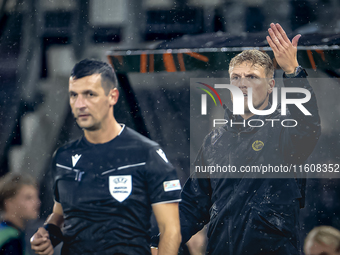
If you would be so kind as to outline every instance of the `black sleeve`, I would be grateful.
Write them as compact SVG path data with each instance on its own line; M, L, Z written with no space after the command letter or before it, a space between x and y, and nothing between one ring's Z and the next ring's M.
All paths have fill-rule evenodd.
M206 225L210 221L209 211L211 207L211 193L210 178L196 178L195 175L191 175L185 184L183 189L181 193L181 201L179 205L182 240L182 243L186 243L189 239ZM204 161L201 148L194 165L204 165Z
M2 246L0 253L0 255L24 255L23 253L23 249L22 244L19 239L12 239Z
M315 94L306 77L308 75L303 71L299 73L299 75L293 78L284 78L283 81L285 87L295 87L304 88L310 91L311 97L309 101L302 105L312 114L305 116L295 105L289 104L287 106L290 114L289 118L297 121L298 125L295 127L288 127L282 128L280 139L280 148L284 158L288 163L299 164L303 163L307 159L314 149L321 133L321 126ZM291 99L298 98L303 98L306 96L302 93L288 93L287 97Z
M146 179L148 187L148 192L151 204L163 203L180 202L180 196L181 186L176 171L172 165L167 159L165 154L161 148L157 147L152 147L149 151L146 166Z

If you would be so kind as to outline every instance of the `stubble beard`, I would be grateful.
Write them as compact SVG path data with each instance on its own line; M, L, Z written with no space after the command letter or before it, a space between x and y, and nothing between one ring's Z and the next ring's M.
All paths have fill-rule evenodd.
M89 131L95 131L99 129L100 129L101 126L100 123L92 123L92 126L91 124L89 125L81 125L81 122L77 119L76 118L76 122L79 127L83 130L86 131L84 130Z

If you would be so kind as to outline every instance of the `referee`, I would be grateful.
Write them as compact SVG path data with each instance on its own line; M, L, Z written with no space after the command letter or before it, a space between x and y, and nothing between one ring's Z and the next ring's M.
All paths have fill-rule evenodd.
M117 78L112 68L106 63L99 61L85 59L74 66L69 81L70 106L77 123L84 130L84 135L77 140L69 143L57 150L53 156L52 173L54 184L54 197L55 201L52 213L44 225L31 237L31 247L37 254L52 255L56 245L63 241L62 254L111 254L151 254L148 233L150 226L151 208L154 212L161 234L158 254L177 254L178 248L181 241L178 205L181 187L175 170L158 144L137 133L124 125L118 124L113 114L113 107L117 102L119 95L117 88Z

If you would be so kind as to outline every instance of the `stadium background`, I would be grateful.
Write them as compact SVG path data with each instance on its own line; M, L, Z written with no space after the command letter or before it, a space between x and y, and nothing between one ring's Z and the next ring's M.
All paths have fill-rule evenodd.
M200 0L174 1L170 0L22 0L1 0L0 9L0 176L9 171L26 172L36 177L39 183L42 202L40 222L32 222L28 231L28 237L51 211L53 203L51 182L48 170L52 153L59 146L79 136L82 132L74 123L68 104L68 78L74 64L84 58L94 58L110 62L116 69L120 84L120 100L114 112L118 121L124 123L161 144L168 157L174 163L183 184L189 174L190 153L194 154L199 144L190 144L190 109L189 90L190 78L227 77L227 69L230 58L247 47L258 47L272 55L264 39L270 22L279 22L291 38L299 32L303 35L299 43L298 60L308 71L312 86L316 93L322 121L322 136L311 158L313 163L340 163L339 88L340 66L339 55L340 33L340 0L212 0L208 1ZM339 208L340 179L309 179L307 186L306 208L301 211L300 221L302 229L301 238L316 225L331 225L340 229ZM279 77L283 74L279 68L274 76Z

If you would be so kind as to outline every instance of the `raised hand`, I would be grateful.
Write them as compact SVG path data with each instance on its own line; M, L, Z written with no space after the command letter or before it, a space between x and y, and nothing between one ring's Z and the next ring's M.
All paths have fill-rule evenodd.
M302 36L299 34L297 35L290 41L282 27L278 24L271 23L268 31L270 35L266 37L267 41L272 49L277 62L285 73L289 74L294 73L296 67L299 65L297 59L297 47L299 39Z

